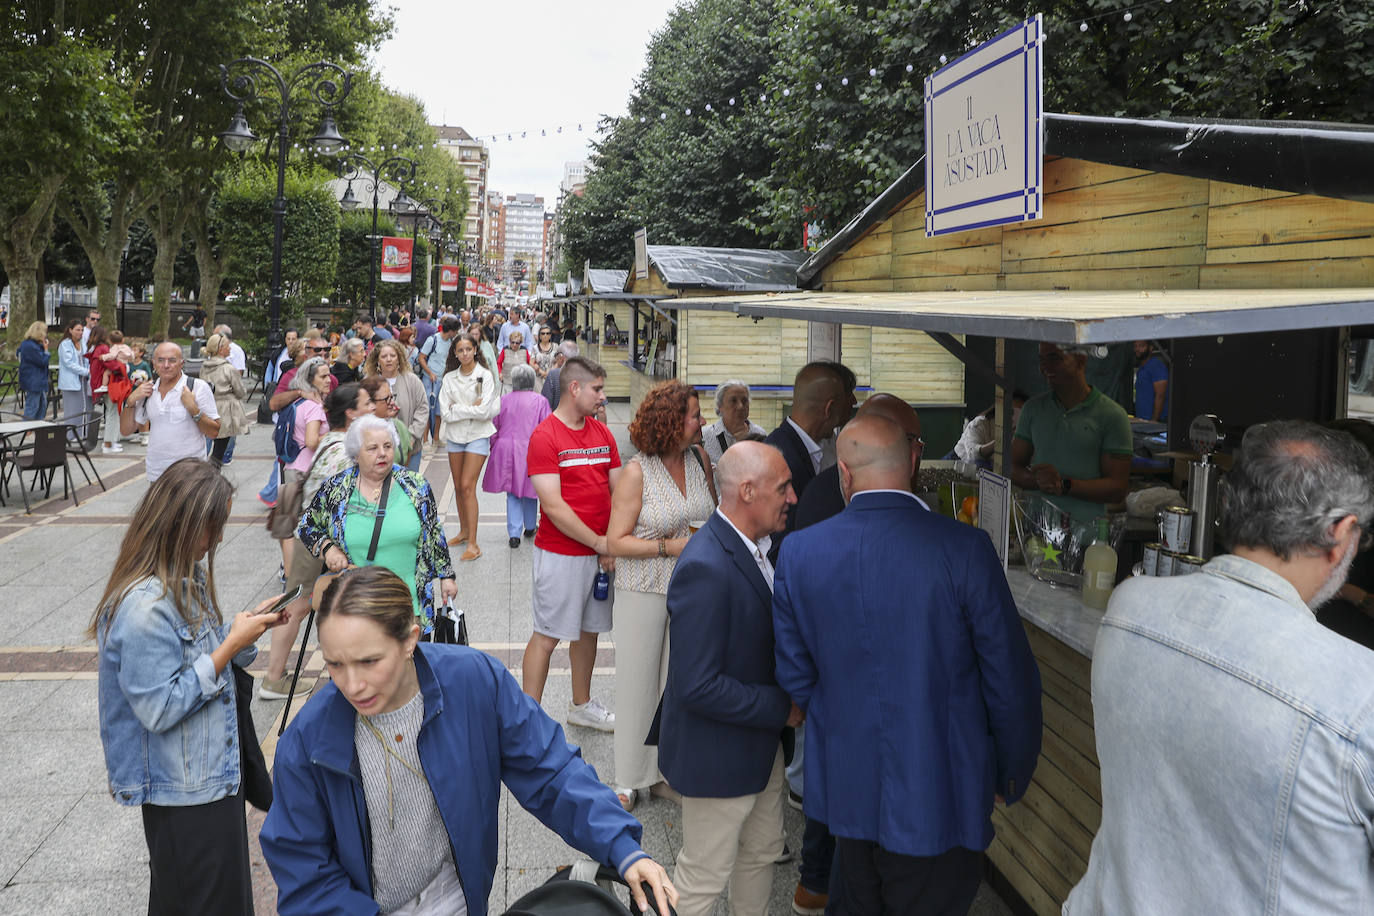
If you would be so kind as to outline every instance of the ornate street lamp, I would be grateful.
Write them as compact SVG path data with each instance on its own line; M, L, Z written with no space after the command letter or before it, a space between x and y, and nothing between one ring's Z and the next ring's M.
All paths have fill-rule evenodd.
M393 214L398 208L398 204L408 206L408 199L400 186L405 182L414 180L416 175L416 162L406 157L396 155L376 164L360 153L347 153L340 161L340 176L349 183L339 205L346 211L355 210L361 202L353 193L353 182L358 182L371 192L372 226L369 242L369 312L374 324L377 320L376 279L379 248L377 231L379 187L383 180L390 175L398 186L398 193L391 207Z
M280 104L277 119L277 193L272 205L274 228L267 356L268 364L276 359L285 341L281 326L281 265L286 204L284 184L293 96L303 89L301 101L308 97L323 108L320 126L308 142L319 154L336 155L346 143L336 128L333 112L350 93L352 75L335 64L323 61L306 66L288 79L267 61L245 56L220 66L222 87L226 95L238 105L228 129L219 134L227 148L235 152L246 152L260 139L250 128L244 113L245 106L267 96L264 90L274 88Z

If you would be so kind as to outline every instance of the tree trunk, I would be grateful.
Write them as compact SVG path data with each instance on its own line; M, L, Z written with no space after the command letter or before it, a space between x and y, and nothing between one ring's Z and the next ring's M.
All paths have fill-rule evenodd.
M153 271L153 296L150 323L150 335L169 337L171 296L174 279L174 263L181 244L189 210L183 204L178 193L169 193L160 200L153 212L152 226L156 247Z
M207 314L207 324L213 326L216 322L216 310L220 290L227 271L227 258L217 258L214 253L205 216L202 212L192 216L189 222L190 231L196 243L195 254L200 277L200 302Z
M32 322L43 318L38 288L38 269L53 232L54 203L65 178L63 174L45 176L39 181L33 202L7 226L0 236L0 263L4 268L11 286L10 318L6 338L11 347L17 347Z
M130 228L148 207L144 196L130 179L121 178L111 187L108 200L96 200L93 205L85 196L59 202L60 213L73 228L91 265L96 280L97 302L103 324L108 327L116 327L119 285L124 249L128 242Z

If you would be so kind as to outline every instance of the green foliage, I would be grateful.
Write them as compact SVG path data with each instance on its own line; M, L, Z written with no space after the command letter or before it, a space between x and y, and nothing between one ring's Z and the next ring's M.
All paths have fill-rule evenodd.
M377 308L379 313L410 305L412 290L411 284L384 283L380 281L380 239L373 245L369 240L372 230L371 210L360 210L344 214L340 225L337 282L337 304L354 313L368 310L371 278L376 278ZM422 235L416 241L412 267L416 295L423 295L429 245ZM407 233L399 229L389 215L379 211L377 226L377 236L403 236Z
M286 204L281 262L284 294L315 305L332 290L338 255L339 207L326 184L330 176L320 170L309 174L289 174L285 186ZM265 170L249 166L227 179L217 198L218 237L229 253L228 280L239 292L265 302L270 294L274 232L272 203L276 195L276 176Z

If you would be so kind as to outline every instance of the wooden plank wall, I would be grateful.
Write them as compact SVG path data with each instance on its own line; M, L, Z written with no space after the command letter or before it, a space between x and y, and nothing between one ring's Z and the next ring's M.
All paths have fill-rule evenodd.
M822 289L840 291L1269 288L1374 286L1374 204L1316 197L1068 159L1047 160L1044 220L933 238L924 237L924 194L917 195L822 272ZM994 813L997 836L988 852L990 859L1036 913L1052 916L1084 872L1101 813L1100 778L1094 740L1088 659L1027 624L1043 679L1044 745L1037 772L1023 802ZM944 364L953 360L938 350L925 362L919 385L932 391L955 377L941 375ZM884 362L878 329L872 329L875 372Z
M993 864L1039 916L1057 916L1068 893L1086 871L1092 839L1101 821L1101 796L1099 766L1096 753L1090 692L1090 660L1023 620L1040 669L1044 726L1042 750L1030 787L1019 803L994 809L993 820L996 836L987 853Z

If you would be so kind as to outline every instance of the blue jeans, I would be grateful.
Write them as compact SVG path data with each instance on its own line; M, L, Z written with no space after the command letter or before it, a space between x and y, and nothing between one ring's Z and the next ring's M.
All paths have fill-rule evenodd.
M41 420L46 412L48 401L47 391L35 391L24 391L24 400L23 417L28 420Z
M229 464L232 458L237 437L230 437L229 442L221 461L222 464ZM213 448L213 444L215 440L207 438L207 454L210 454Z
M525 530L534 530L537 522L538 499L534 498L519 497L513 494L507 493L507 519L508 537L513 538L521 537Z
M417 445L406 466L410 471L418 472L420 463L423 455L423 449Z
M277 502L281 468L280 462L274 460L271 465L271 475L268 482L259 492L259 498L266 503L273 503Z

